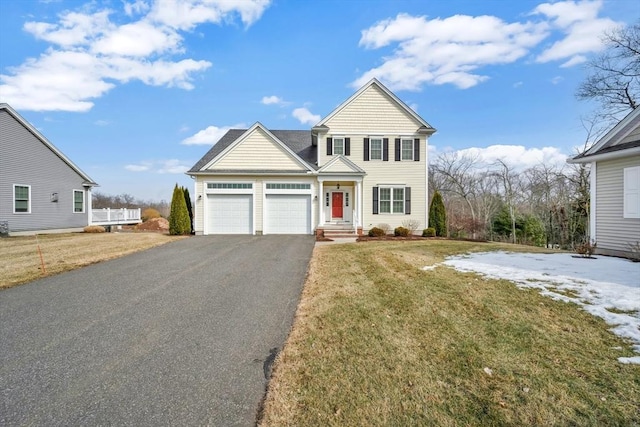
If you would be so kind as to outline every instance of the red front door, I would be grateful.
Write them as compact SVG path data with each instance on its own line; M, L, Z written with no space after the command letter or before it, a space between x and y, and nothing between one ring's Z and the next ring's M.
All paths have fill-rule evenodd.
M343 193L341 192L333 192L332 195L332 217L335 218L342 218L343 216Z

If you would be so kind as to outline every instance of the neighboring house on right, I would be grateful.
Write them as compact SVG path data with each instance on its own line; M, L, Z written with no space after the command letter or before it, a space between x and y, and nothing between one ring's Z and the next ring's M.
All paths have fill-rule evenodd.
M597 253L605 255L624 256L629 257L633 255L632 245L640 245L640 108L636 108L624 118L587 151L568 160L569 163L587 163L591 164L590 179L590 239L597 242Z

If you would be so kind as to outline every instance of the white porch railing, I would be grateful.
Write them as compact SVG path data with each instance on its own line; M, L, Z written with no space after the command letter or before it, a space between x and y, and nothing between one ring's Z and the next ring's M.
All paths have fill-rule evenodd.
M96 225L108 225L131 224L141 223L141 208L133 209L122 208L120 209L102 208L104 209L92 209L91 218L91 224Z

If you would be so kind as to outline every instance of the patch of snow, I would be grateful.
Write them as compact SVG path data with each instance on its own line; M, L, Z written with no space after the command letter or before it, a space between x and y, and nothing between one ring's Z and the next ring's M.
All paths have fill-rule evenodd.
M539 289L541 294L560 301L576 303L588 312L603 319L613 327L612 332L631 341L635 352L640 353L640 264L619 258L599 256L595 259L581 259L567 253L559 254L543 254L496 252L486 252L450 257L442 263L461 271L478 273L493 279L505 279L515 282L518 287ZM640 357L621 358L617 359L622 363L633 363L640 364Z
M429 265L431 266L426 266L422 267L422 270L425 271L433 270L438 266L436 265Z

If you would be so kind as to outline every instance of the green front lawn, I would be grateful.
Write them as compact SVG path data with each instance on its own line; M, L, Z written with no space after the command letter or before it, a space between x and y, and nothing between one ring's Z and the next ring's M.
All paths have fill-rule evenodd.
M440 241L380 242L317 247L293 330L284 349L277 358L260 425L322 426L423 425L451 426L466 425L640 425L640 366L619 364L617 357L634 355L629 345L608 331L609 325L572 305L554 301L531 290L521 290L506 280L490 280L444 267L422 272L421 267L442 261L445 256L478 250L519 249L508 245Z

